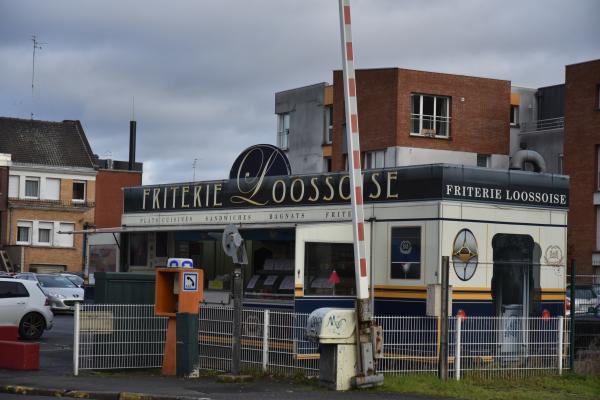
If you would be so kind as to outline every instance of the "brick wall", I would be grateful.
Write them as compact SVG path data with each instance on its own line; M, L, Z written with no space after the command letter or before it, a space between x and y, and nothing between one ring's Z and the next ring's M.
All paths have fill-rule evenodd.
M47 264L66 265L68 271L82 271L83 263L83 237L80 233L73 236L73 248L37 246L28 245L24 247L24 258L22 266L22 271L28 271L31 264ZM10 244L16 244L17 225L17 221L22 220L55 221L75 223L75 231L83 229L84 223L93 223L94 214L93 209L88 209L84 211L66 211L18 208L20 209L12 209L10 216L11 231L9 240ZM19 260L11 260L16 264Z
M391 68L386 69L360 70L356 72L359 124L362 151L380 150L393 146L401 146L449 150L487 154L509 154L510 81ZM450 96L451 118L450 139L445 139L410 136L411 93ZM333 167L336 171L343 169L343 140L344 106L343 77L341 71L335 71L333 79L334 85L334 124Z
M130 171L104 170L99 170L96 179L96 187L97 191L96 200L95 221L98 228L116 227L121 225L121 217L123 210L123 193L122 188L134 186L138 186L142 184L142 176L141 172Z
M577 262L579 274L592 274L591 264L592 254L596 249L596 209L593 203L593 196L597 188L597 173L598 169L597 150L600 145L600 111L598 107L598 85L600 85L600 59L589 62L567 66L565 82L565 116L564 161L565 173L571 177L569 220L568 227L568 259L575 258Z

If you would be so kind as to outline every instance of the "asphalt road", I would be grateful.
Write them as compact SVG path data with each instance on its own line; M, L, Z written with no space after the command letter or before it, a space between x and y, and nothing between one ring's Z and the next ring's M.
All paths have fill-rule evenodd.
M57 372L61 373L65 373L72 370L73 326L73 314L56 314L54 320L54 325L52 329L45 331L40 340L40 369L53 369Z

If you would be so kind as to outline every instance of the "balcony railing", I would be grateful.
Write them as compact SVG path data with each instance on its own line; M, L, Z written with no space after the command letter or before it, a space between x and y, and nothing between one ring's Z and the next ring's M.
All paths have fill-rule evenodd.
M554 118L521 123L521 133L526 133L547 131L551 130L564 129L564 117L557 117L559 118Z
M28 199L9 197L9 206L18 207L52 208L72 208L80 209L91 208L95 207L95 202L88 201L66 200L58 200L36 199Z

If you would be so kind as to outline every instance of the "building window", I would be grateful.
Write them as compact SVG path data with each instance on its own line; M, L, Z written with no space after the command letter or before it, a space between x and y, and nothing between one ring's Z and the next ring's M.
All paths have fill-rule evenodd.
M74 234L70 233L61 233L57 235L55 246L56 245L62 247L74 247ZM73 232L76 224L70 223L59 223L59 232Z
M420 279L421 273L421 227L395 227L391 229L391 261L390 270L392 279Z
M26 176L25 183L25 197L28 198L39 198L39 178L27 177Z
M450 134L450 97L437 96L417 94L412 94L411 97L412 102L411 107L411 134L447 138Z
M279 148L283 150L287 150L289 145L290 118L290 113L283 113L278 115L278 127L277 144Z
M510 112L510 125L513 126L518 126L519 122L519 106L517 105L511 105Z
M73 198L72 196L73 201L77 202L81 202L85 201L86 192L86 186L85 181L73 181Z
M385 164L385 150L380 150L378 151L370 151L364 153L363 165L364 169L369 169L384 168Z
M327 106L329 107L325 107L325 132L324 143L327 144L331 144L333 139L333 107L331 106Z
M324 160L324 167L323 165L324 172L331 172L332 170L332 158L330 157L324 157L323 162Z
M18 198L19 196L19 189L20 177L16 175L10 175L9 178L9 184L8 193L9 197L14 198Z
M484 154L477 154L477 166L480 167L485 167L489 168L490 166L490 159L491 159L490 155Z
M130 236L129 260L129 264L133 266L147 266L147 233L131 233Z
M310 295L355 295L355 278L353 245L350 243L333 243L305 242L305 281L304 286L305 294Z
M59 200L60 198L60 179L54 178L46 178L46 183L44 193L45 193L44 198L50 200Z
M562 153L558 155L558 168L557 172L560 174L564 174L564 156Z
M53 222L38 222L38 238L37 242L41 245L52 245L52 232L54 228Z
M17 221L17 244L31 244L32 229L33 225L33 221Z

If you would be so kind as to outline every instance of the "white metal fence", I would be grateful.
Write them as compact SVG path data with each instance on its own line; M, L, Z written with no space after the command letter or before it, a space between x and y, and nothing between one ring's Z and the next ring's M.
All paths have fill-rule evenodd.
M451 317L449 323L449 371L457 380L466 375L483 377L512 376L520 377L543 373L560 373L568 367L569 351L569 320L562 317L552 318L517 318L471 317L464 319ZM148 368L161 366L166 328L166 318L155 316L152 305L83 305L76 310L75 321L74 370L76 375L80 369ZM244 309L242 320L242 367L283 375L317 376L319 372L319 344L306 341L304 334L308 314L268 310ZM383 327L384 336L383 357L377 361L379 371L389 375L412 373L435 373L438 368L440 333L439 317L378 316L375 321ZM230 372L233 310L229 307L209 307L203 306L199 315L199 368Z
M73 357L74 375L78 374L79 370L88 369L120 369L161 367L167 327L167 318L155 316L153 305L124 305L106 304L100 305L86 304L82 305L76 304L74 319L74 338Z

